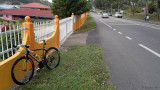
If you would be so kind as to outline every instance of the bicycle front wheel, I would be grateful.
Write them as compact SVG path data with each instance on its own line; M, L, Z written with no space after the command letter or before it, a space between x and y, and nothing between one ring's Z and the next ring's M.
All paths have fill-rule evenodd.
M30 59L32 58L28 58L28 59L24 56L22 57L21 57L15 61L15 62L12 67L11 74L12 79L15 83L19 85L23 85L29 82L31 79L34 73L34 64L32 60Z
M53 47L50 47L46 52L45 57L46 55L46 67L51 70L55 68L59 65L60 61L60 54L57 48Z

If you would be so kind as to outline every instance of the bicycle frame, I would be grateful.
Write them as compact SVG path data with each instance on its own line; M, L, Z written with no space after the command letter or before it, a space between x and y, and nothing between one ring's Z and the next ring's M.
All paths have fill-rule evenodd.
M31 57L36 61L37 61L39 64L40 60L36 58L33 54L30 53L26 53L26 57L30 56ZM43 50L43 53L42 60L45 60L44 53L45 50L45 54L47 50L45 49L34 49L31 51L38 51ZM27 56L27 54L28 54L28 55Z
M31 50L32 51L36 51L43 50L42 62L44 59L45 61L45 57L44 50L46 54L47 49L46 51L45 46L46 44L44 39L43 41L43 48L41 49L35 49ZM28 51L31 51L28 49L26 49L26 54L25 55L27 59L29 55L31 57L39 63L40 63L40 60L39 60L33 55Z
M46 51L45 46L46 44L44 39L43 42L43 48L41 49L34 49L30 51L36 51L43 50L42 62L44 59L45 61L45 57L44 54L45 56L44 52L44 50L46 54L47 49ZM29 49L27 47L26 50L26 54L25 55L27 59L29 55L31 57L39 63L40 63L40 59L39 61L35 56L31 54Z

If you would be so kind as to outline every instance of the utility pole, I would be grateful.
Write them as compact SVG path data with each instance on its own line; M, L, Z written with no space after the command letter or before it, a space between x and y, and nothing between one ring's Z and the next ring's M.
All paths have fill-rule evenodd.
M112 3L111 5L111 15L112 13Z
M149 10L148 9L149 4L149 0L146 0L146 11L145 9L146 13L147 15Z
M157 20L160 20L160 10L159 3L160 5L160 0L157 0Z
M119 11L119 0L118 1L118 13Z

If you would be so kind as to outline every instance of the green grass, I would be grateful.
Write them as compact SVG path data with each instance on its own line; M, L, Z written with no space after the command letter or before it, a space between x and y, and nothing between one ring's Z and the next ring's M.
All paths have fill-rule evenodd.
M41 70L41 72L30 81L27 85L21 86L15 89L22 90L114 90L114 88L112 84L110 83L110 79L111 77L107 70L104 58L104 55L101 49L98 45L87 45L79 46L81 45L78 45L74 46L70 46L67 51L61 51L61 60L60 64L57 68L53 70L49 70L45 68Z
M127 18L135 19L140 20L144 20L145 14L136 14L133 16L134 15L124 14L124 17ZM150 20L148 21L159 22L160 22L160 20L157 20L156 15L157 14L149 14Z
M77 32L80 33L87 32L88 31L96 28L96 23L92 17L90 16L88 16L86 20L86 21L82 26Z

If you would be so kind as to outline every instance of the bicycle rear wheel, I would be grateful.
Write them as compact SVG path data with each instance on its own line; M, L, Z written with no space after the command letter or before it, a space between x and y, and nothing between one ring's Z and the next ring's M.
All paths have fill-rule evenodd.
M15 61L15 62L12 67L11 74L12 79L15 83L19 85L23 85L29 82L31 79L34 73L34 64L32 60L30 59L32 58L28 58L28 59L24 56L22 57L21 57Z
M46 55L46 67L51 70L55 68L59 65L60 61L60 54L57 48L53 47L50 47L46 52L45 57Z

